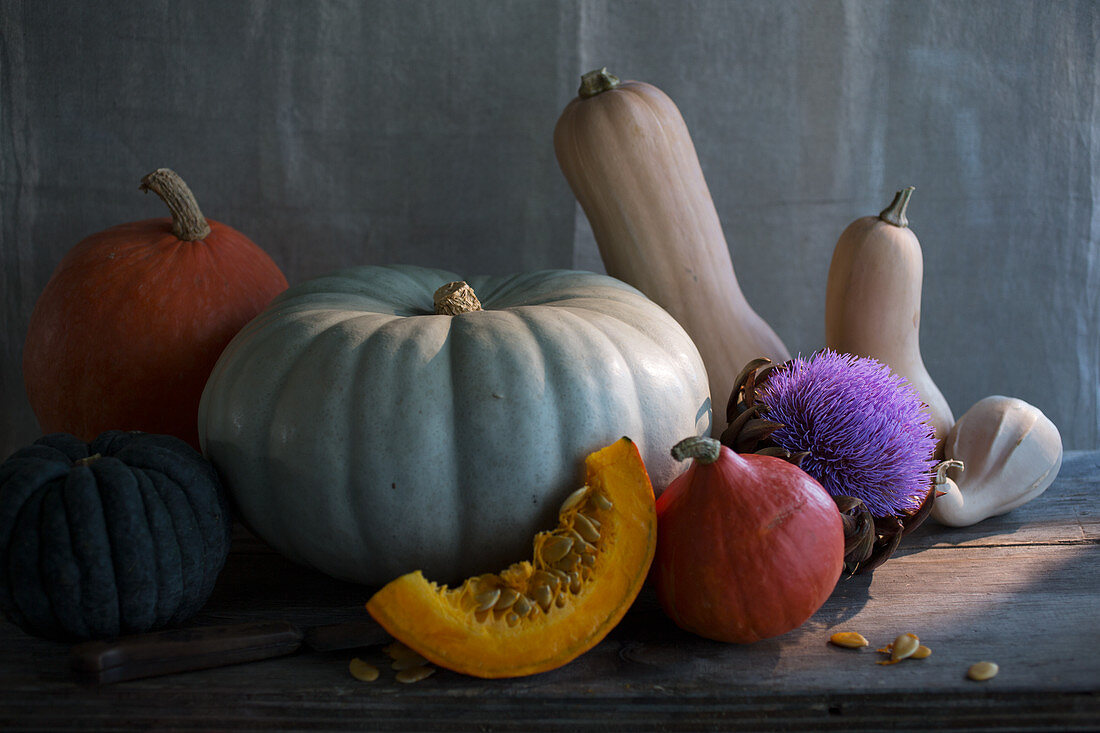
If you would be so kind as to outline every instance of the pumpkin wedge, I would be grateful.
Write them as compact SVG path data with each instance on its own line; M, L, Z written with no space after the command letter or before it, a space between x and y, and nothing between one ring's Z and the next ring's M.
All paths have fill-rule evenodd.
M486 678L518 677L548 671L564 665L596 645L619 622L640 591L654 556L656 545L656 513L652 486L636 445L624 438L586 457L586 485L564 498L557 528L535 535L533 558L512 565L499 573L473 576L454 589L428 581L420 571L408 573L383 586L367 603L367 610L391 635L435 664L465 674Z

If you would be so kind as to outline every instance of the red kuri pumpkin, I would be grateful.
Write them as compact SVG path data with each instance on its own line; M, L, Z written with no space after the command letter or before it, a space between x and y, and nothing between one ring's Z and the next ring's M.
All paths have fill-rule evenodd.
M782 634L801 625L820 608L833 590L843 568L844 538L842 519L834 501L815 479L785 460L771 456L736 453L708 437L690 438L674 446L673 455L679 460L694 458L693 466L675 479L657 500L658 542L652 573L660 606L679 626L701 636L727 642L748 643Z
M87 441L110 428L176 435L198 448L197 413L199 398L213 365L229 340L287 286L287 281L270 257L247 237L227 225L204 218L189 188L172 170L159 169L142 179L141 189L155 191L167 204L172 216L119 225L85 238L62 259L38 300L31 317L23 355L23 376L31 405L44 432L69 432Z

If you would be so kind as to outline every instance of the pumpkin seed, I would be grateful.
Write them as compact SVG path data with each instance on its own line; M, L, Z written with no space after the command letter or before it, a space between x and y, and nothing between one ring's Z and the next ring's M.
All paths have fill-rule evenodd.
M542 559L549 564L553 564L565 557L572 549L573 541L570 537L553 536L542 545Z
M885 665L895 664L913 655L920 646L918 637L914 634L906 633L896 637L894 641L878 651L884 653L890 654L891 658L888 660L878 662L878 664Z
M583 515L587 521L591 523L594 527L598 529L601 527L601 523L594 517L589 515Z
M847 648L861 648L869 645L869 641L858 632L837 632L832 635L829 640L831 644Z
M922 644L918 646L917 651L914 651L910 658L915 659L922 659L926 658L931 655L932 651L930 648Z
M577 506L584 498L588 490L588 486L583 486L571 493L563 502L559 510L559 514L565 513Z
M580 563L580 555L574 552L570 552L555 563L554 566L565 571L570 572L576 569Z
M553 590L547 585L537 585L534 589L532 596L536 603L541 607L543 611L548 611L550 606L553 601Z
M993 678L999 671L999 667L996 663L987 661L981 661L970 666L967 675L971 680L978 681L983 681Z
M532 573L529 583L529 587L533 586L544 585L549 586L551 590L556 592L562 581L557 575L545 570L539 570Z
M474 598L476 604L475 609L476 612L486 611L494 607L501 595L501 588L493 588L493 589L477 594Z
M475 619L478 623L485 623L489 619L492 614L491 606L490 609L475 611L474 615Z
M498 599L493 606L494 611L503 611L508 609L515 603L519 596L519 592L511 588L504 588L500 590L500 594Z
M597 542L600 538L600 534L597 528L590 523L585 515L581 514L577 514L574 518L573 528L586 540L590 542Z
M353 677L361 681L370 682L377 680L380 674L380 670L374 666L355 656L349 663L349 671Z
M913 655L919 646L919 639L915 634L909 633L904 633L895 638L891 653L891 661L900 661Z
M576 572L569 573L570 584L569 589L571 593L575 594L579 592L581 588L581 578L580 574Z
M610 510L613 506L613 503L599 491L593 491L591 497L591 501L600 509L606 511Z
M507 614L506 618L506 622L509 627L514 627L519 622L520 618L516 612L512 611Z
M579 533L572 529L566 531L568 535L574 540L574 550L578 549L583 553L594 554L598 551L596 547L585 540Z
M427 664L428 660L418 655L414 658L396 659L391 664L391 668L397 671L413 668Z
M559 594L555 600L555 606L559 608L563 608L566 604L566 599L564 594Z
M418 653L403 643L398 641L395 641L382 649L392 659L423 658Z
M513 606L513 612L517 614L520 618L527 616L530 612L532 605L530 599L521 595L517 600Z
M410 668L404 669L398 672L396 676L397 681L408 684L420 681L431 675L436 671L436 667L424 666L417 666Z

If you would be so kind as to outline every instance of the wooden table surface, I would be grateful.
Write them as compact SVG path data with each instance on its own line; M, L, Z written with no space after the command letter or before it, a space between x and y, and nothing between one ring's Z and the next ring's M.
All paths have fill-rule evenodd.
M746 647L711 642L680 631L664 618L648 589L609 637L587 654L558 670L522 679L485 681L442 670L416 684L398 684L380 647L324 653L303 651L291 656L230 667L97 687L76 684L67 669L68 646L27 636L10 623L0 620L0 730L81 728L288 729L517 730L598 728L608 731L666 730L901 729L1100 729L1100 451L1068 453L1056 483L1040 498L1010 513L969 528L947 529L927 521L874 576L843 579L829 601L800 630ZM363 617L368 591L290 564L247 535L237 540L213 597L191 626L272 619L313 625ZM913 632L934 651L930 657L881 667L876 649L903 632ZM837 630L859 630L872 647L852 652L825 643ZM373 684L351 678L347 663L356 654L384 668ZM967 667L981 659L999 663L1001 673L984 683L967 680Z

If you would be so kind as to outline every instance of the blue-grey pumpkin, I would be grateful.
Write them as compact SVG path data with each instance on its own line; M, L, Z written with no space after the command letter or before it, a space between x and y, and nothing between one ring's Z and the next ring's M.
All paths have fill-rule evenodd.
M707 374L694 343L670 315L631 286L605 275L563 270L466 279L474 295L461 288L435 303L436 290L460 278L451 272L408 266L374 266L350 269L300 284L282 294L230 342L213 370L199 406L199 434L204 453L217 468L244 521L260 537L287 556L340 578L377 586L417 568L441 583L496 570L530 555L532 535L555 524L559 503L583 482L583 457L625 435L637 444L657 491L682 470L668 452L685 435L710 433L710 401ZM480 299L480 311L447 305L452 299L460 305Z
M68 434L50 434L11 455L0 467L0 612L31 634L58 639L101 639L179 624L197 612L207 600L227 556L231 532L228 504L215 469L194 449L175 437L134 432L108 431L88 444Z

